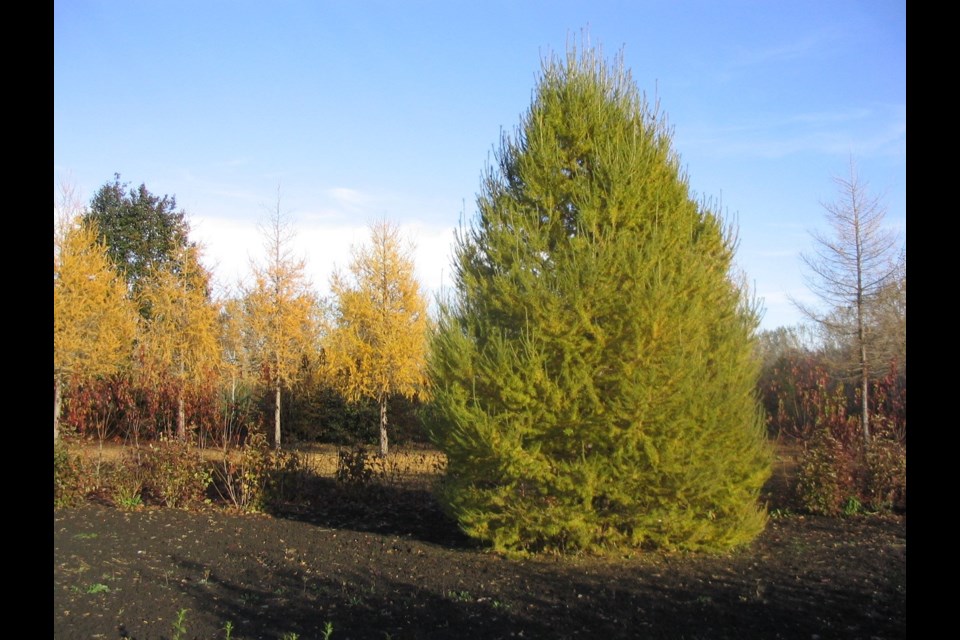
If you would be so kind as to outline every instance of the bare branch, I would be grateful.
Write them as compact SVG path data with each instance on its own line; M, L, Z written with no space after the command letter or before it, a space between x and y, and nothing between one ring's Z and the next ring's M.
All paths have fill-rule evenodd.
M822 204L833 234L810 232L815 244L813 252L801 254L801 258L807 270L804 279L810 289L825 306L823 311L791 299L803 315L815 322L823 330L825 350L840 354L840 368L855 372L860 380L862 401L861 422L865 441L870 441L867 380L874 368L887 364L890 350L902 345L905 355L905 340L897 337L898 330L905 334L905 297L900 298L888 289L901 285L905 292L905 251L899 237L883 226L885 210L879 198L869 194L866 183L861 181L851 158L850 176L834 178L839 190L838 200ZM902 310L902 321L890 319Z

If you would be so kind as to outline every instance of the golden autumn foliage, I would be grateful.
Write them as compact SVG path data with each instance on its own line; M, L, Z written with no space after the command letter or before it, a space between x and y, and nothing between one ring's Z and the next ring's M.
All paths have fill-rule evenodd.
M221 353L221 366L220 373L228 390L232 402L235 398L237 388L240 384L249 382L255 384L255 379L249 346L247 340L245 309L245 299L236 297L222 299L219 308L219 331L218 335Z
M99 242L95 225L83 224L75 218L62 224L55 235L54 270L54 440L58 438L59 428L60 404L64 387L70 379L112 375L121 369L131 352L136 328L137 312L127 297L127 284L115 271L103 244Z
M317 351L317 305L305 273L305 261L294 257L290 248L291 232L277 210L264 229L267 258L264 265L253 265L254 283L244 297L245 324L250 352L254 365L259 368L267 385L273 390L275 397L274 444L279 449L281 441L280 417L281 393L283 388L289 389L300 377L305 356L309 360Z
M331 288L334 298L334 326L324 348L328 369L335 384L348 399L355 401L363 397L375 400L380 405L380 454L385 457L388 452L386 405L390 395L398 394L409 398L423 393L427 385L426 363L429 334L429 321L426 302L415 276L413 259L403 249L397 227L387 222L379 222L372 227L370 246L354 251L349 278L338 271L331 279Z
M149 309L149 322L145 323L140 342L143 361L142 372L147 383L174 380L178 394L177 429L178 437L185 438L184 394L199 389L215 377L220 361L220 346L218 342L218 318L217 309L208 296L210 275L199 262L199 253L197 247L188 247L178 252L172 268L166 267L149 273L140 296L141 307Z

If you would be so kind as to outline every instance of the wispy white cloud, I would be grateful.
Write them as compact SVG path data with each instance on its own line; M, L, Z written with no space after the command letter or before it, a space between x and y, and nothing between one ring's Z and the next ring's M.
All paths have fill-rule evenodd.
M370 194L352 188L340 187L327 189L326 193L337 205L349 211L358 211L366 209L376 201L376 198Z
M751 121L713 127L687 128L678 139L678 146L698 149L711 156L749 156L765 158L778 158L801 152L825 153L832 155L847 155L851 153L861 157L873 155L902 154L906 138L906 124L905 111L902 105L878 105L872 108L861 107L838 111L791 114L775 117L754 117Z
M373 219L384 206L392 200L388 197L348 187L334 187L320 190L315 195L316 200L303 207L297 207L296 217L305 224L311 225L344 224L365 223Z
M791 41L778 43L770 46L749 48L739 46L728 64L728 72L732 72L761 65L776 64L797 60L812 56L822 56L827 49L837 40L838 35L831 30L822 30L806 34Z

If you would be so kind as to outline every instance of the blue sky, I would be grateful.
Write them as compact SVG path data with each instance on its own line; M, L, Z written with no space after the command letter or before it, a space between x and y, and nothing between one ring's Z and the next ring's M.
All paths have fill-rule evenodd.
M351 246L366 241L368 224L383 217L396 222L414 244L419 279L429 291L449 283L453 232L463 216L473 216L480 179L503 132L513 132L530 103L543 56L565 48L584 28L609 58L621 50L638 88L659 103L674 131L673 142L696 193L715 202L740 227L737 261L766 307L762 328L796 324L801 318L786 296L809 300L798 253L812 249L809 229L828 230L820 203L838 198L834 177L848 175L851 156L872 193L882 197L890 227L906 233L906 3L882 0L652 1L432 1L56 0L54 4L54 190L62 180L73 184L85 202L118 171L124 181L178 198L221 286L233 287L263 251L257 225L277 204L289 218L317 293L326 294L331 269L348 265Z

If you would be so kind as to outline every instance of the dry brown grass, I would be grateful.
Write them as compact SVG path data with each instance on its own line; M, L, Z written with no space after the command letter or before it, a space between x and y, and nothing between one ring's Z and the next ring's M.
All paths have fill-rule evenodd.
M384 460L376 456L376 446L365 447L369 455L368 462L376 479L393 484L427 485L445 470L446 458L441 452L427 445L404 445L392 447L389 455ZM307 466L319 476L332 478L336 476L339 451L353 449L327 444L316 444L290 449L301 455ZM121 458L130 446L116 443L104 443L102 447L95 441L82 443L79 451L89 462L95 462L99 458L106 462L112 462ZM202 452L204 459L213 463L222 461L224 453L221 448L205 448ZM236 455L237 449L232 449L228 455Z
M376 479L393 484L410 484L418 486L427 486L443 472L446 466L446 458L443 453L428 445L409 445L392 447L389 457L382 459L376 456L376 446L367 446L369 464ZM322 477L336 477L339 451L352 449L329 444L314 444L292 449L302 456L309 468ZM776 458L773 475L791 477L795 472L799 450L797 445L775 442ZM128 447L122 444L104 443L102 450L102 461L111 462L120 458ZM99 444L94 441L82 444L82 454L94 463L100 454ZM218 448L204 448L203 459L213 463L222 461L223 450ZM237 450L232 450L231 455L235 454Z

